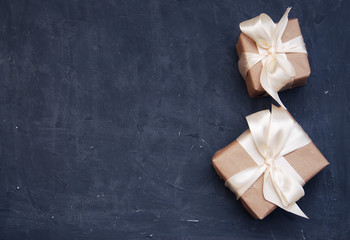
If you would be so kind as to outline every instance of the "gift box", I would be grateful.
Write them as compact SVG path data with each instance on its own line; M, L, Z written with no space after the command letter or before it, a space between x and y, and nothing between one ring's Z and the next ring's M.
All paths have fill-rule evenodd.
M252 140L250 143L245 140L234 140L231 144L216 152L212 159L212 164L221 179L222 179L227 183L228 180L234 176L238 176L238 183L241 180L238 175L242 171L258 165L253 159L251 154L249 148L256 148L255 144ZM304 142L305 144L283 156L284 158L304 181L306 183L329 163L316 147L314 143L311 140ZM241 192L241 196L239 197L243 205L252 216L257 219L262 219L278 207L273 203L267 200L263 192L264 178L266 174L266 170L246 191ZM285 109L284 116L288 116L289 120L294 122L294 127L298 127L298 131L303 132L301 128ZM288 138L296 138L292 141L287 140L286 145L289 141L292 144L299 143L304 140L299 140L292 130L293 136ZM281 133L286 128L282 125L279 130L272 130L272 136L275 132L279 138ZM269 119L271 125L281 124L275 119ZM251 136L252 128L241 135L246 135L242 137ZM282 108L273 107L272 111L280 112L281 114ZM260 122L257 126L265 127ZM242 144L249 145L242 148ZM237 188L231 191L238 192ZM265 136L266 132L261 135ZM283 148L288 148L288 145ZM265 110L265 116L267 113ZM277 142L281 142L279 139Z
M310 68L304 42L302 36L298 21L297 19L286 20L286 24L285 29L280 39L282 43L284 43L297 38L301 41L299 43L299 48L289 49L285 52L280 52L286 55L287 59L295 71L289 78L282 82L282 85L278 85L274 91L281 91L303 85L305 84L307 79L310 74ZM261 74L263 67L262 60L256 63L254 62L247 67L239 63L240 71L245 81L249 96L256 97L266 95L266 91L261 83ZM243 53L253 53L257 54L262 53L261 46L259 51L257 42L247 35L251 29L248 29L246 34L242 32L239 37L236 47L239 59L241 59ZM258 26L253 26L257 32L261 26L255 23ZM244 31L244 26L242 22L241 27L242 31ZM302 52L300 46L304 46ZM270 54L267 49L266 55ZM279 81L281 77L280 77L275 80ZM263 16L267 17L269 16L265 15ZM240 62L246 62L245 60ZM289 74L285 74L286 77Z

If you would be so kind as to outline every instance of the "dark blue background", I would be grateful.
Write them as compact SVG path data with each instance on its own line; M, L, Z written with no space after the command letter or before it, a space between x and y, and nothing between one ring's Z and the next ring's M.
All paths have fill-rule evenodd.
M284 1L182 0L66 1L19 1L7 0L0 3L0 239L228 239L350 239L350 177L349 172L350 118L350 52L349 1L310 0ZM306 220L280 210L275 211L263 221L255 220L250 216L218 177L211 165L211 158L214 152L232 141L247 128L244 116L270 107L271 98L252 99L248 97L244 82L238 72L235 45L240 33L238 24L265 11L277 22L288 6L293 6L290 18L298 18L308 51L312 73L306 86L284 92L279 95L291 113L310 136L331 164L305 186L306 195L298 203L311 220Z

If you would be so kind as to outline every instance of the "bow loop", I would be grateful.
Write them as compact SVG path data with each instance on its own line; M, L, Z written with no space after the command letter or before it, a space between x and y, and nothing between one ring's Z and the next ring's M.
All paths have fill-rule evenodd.
M290 117L288 113L282 109L275 107L277 106L272 105L271 115L269 110L264 110L248 116L246 117L250 130L255 142L255 144L259 151L262 156L266 159L273 159L279 157L281 151L285 144L294 125L294 121Z
M283 149L293 127L295 122L294 121L290 116L288 112L284 110L273 105L272 106L270 121L268 128L269 129L267 137L267 146L269 146L270 150L272 153L272 157L275 158L279 157L280 155L281 150Z
M240 26L241 31L247 35L255 41L259 47L266 49L269 49L272 45L272 37L275 26L275 24L269 16L265 14L260 14L260 15L256 17L241 23Z
M265 160L269 155L267 141L266 137L268 136L270 117L269 110L264 110L248 116L246 118L250 130L256 146L262 156L263 156Z

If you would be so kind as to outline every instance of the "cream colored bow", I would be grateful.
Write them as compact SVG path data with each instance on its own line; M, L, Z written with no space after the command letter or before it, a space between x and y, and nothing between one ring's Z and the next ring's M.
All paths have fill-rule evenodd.
M252 19L242 22L240 26L241 31L250 37L256 42L259 53L242 52L238 63L240 72L245 80L247 76L248 70L256 64L261 61L263 66L260 76L260 82L264 90L282 106L285 108L279 97L277 92L292 81L295 76L295 70L291 63L289 62L285 53L307 53L302 36L299 36L282 44L281 38L288 23L288 14L291 8L288 8L278 24L275 24L268 15L262 14Z
M227 180L225 184L231 191L235 193L238 199L249 189L262 174L264 174L263 189L264 198L285 210L306 218L307 217L301 210L296 203L304 194L303 186L305 182L283 156L295 150L305 146L312 141L309 137L284 108L279 108L273 105L271 112L268 110L261 111L246 117L250 129L245 132L237 139L240 144L257 164L257 165L246 169L239 172Z

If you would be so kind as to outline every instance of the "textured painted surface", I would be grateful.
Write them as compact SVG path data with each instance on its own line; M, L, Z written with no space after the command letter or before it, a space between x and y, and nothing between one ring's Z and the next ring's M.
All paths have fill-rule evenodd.
M203 1L147 0L103 1L0 1L0 239L269 239L350 239L350 177L349 173L350 119L350 57L349 1L231 1L227 0ZM332 164L305 186L306 196L299 201L299 205L311 219L305 220L280 210L276 211L263 221L253 220L218 177L211 165L211 158L215 151L231 142L248 127L243 116L270 107L271 98L252 99L248 97L244 83L238 72L235 46L239 33L238 23L266 11L276 22L288 6L293 7L290 17L298 17L308 50L312 73L306 86L281 93L282 101Z

